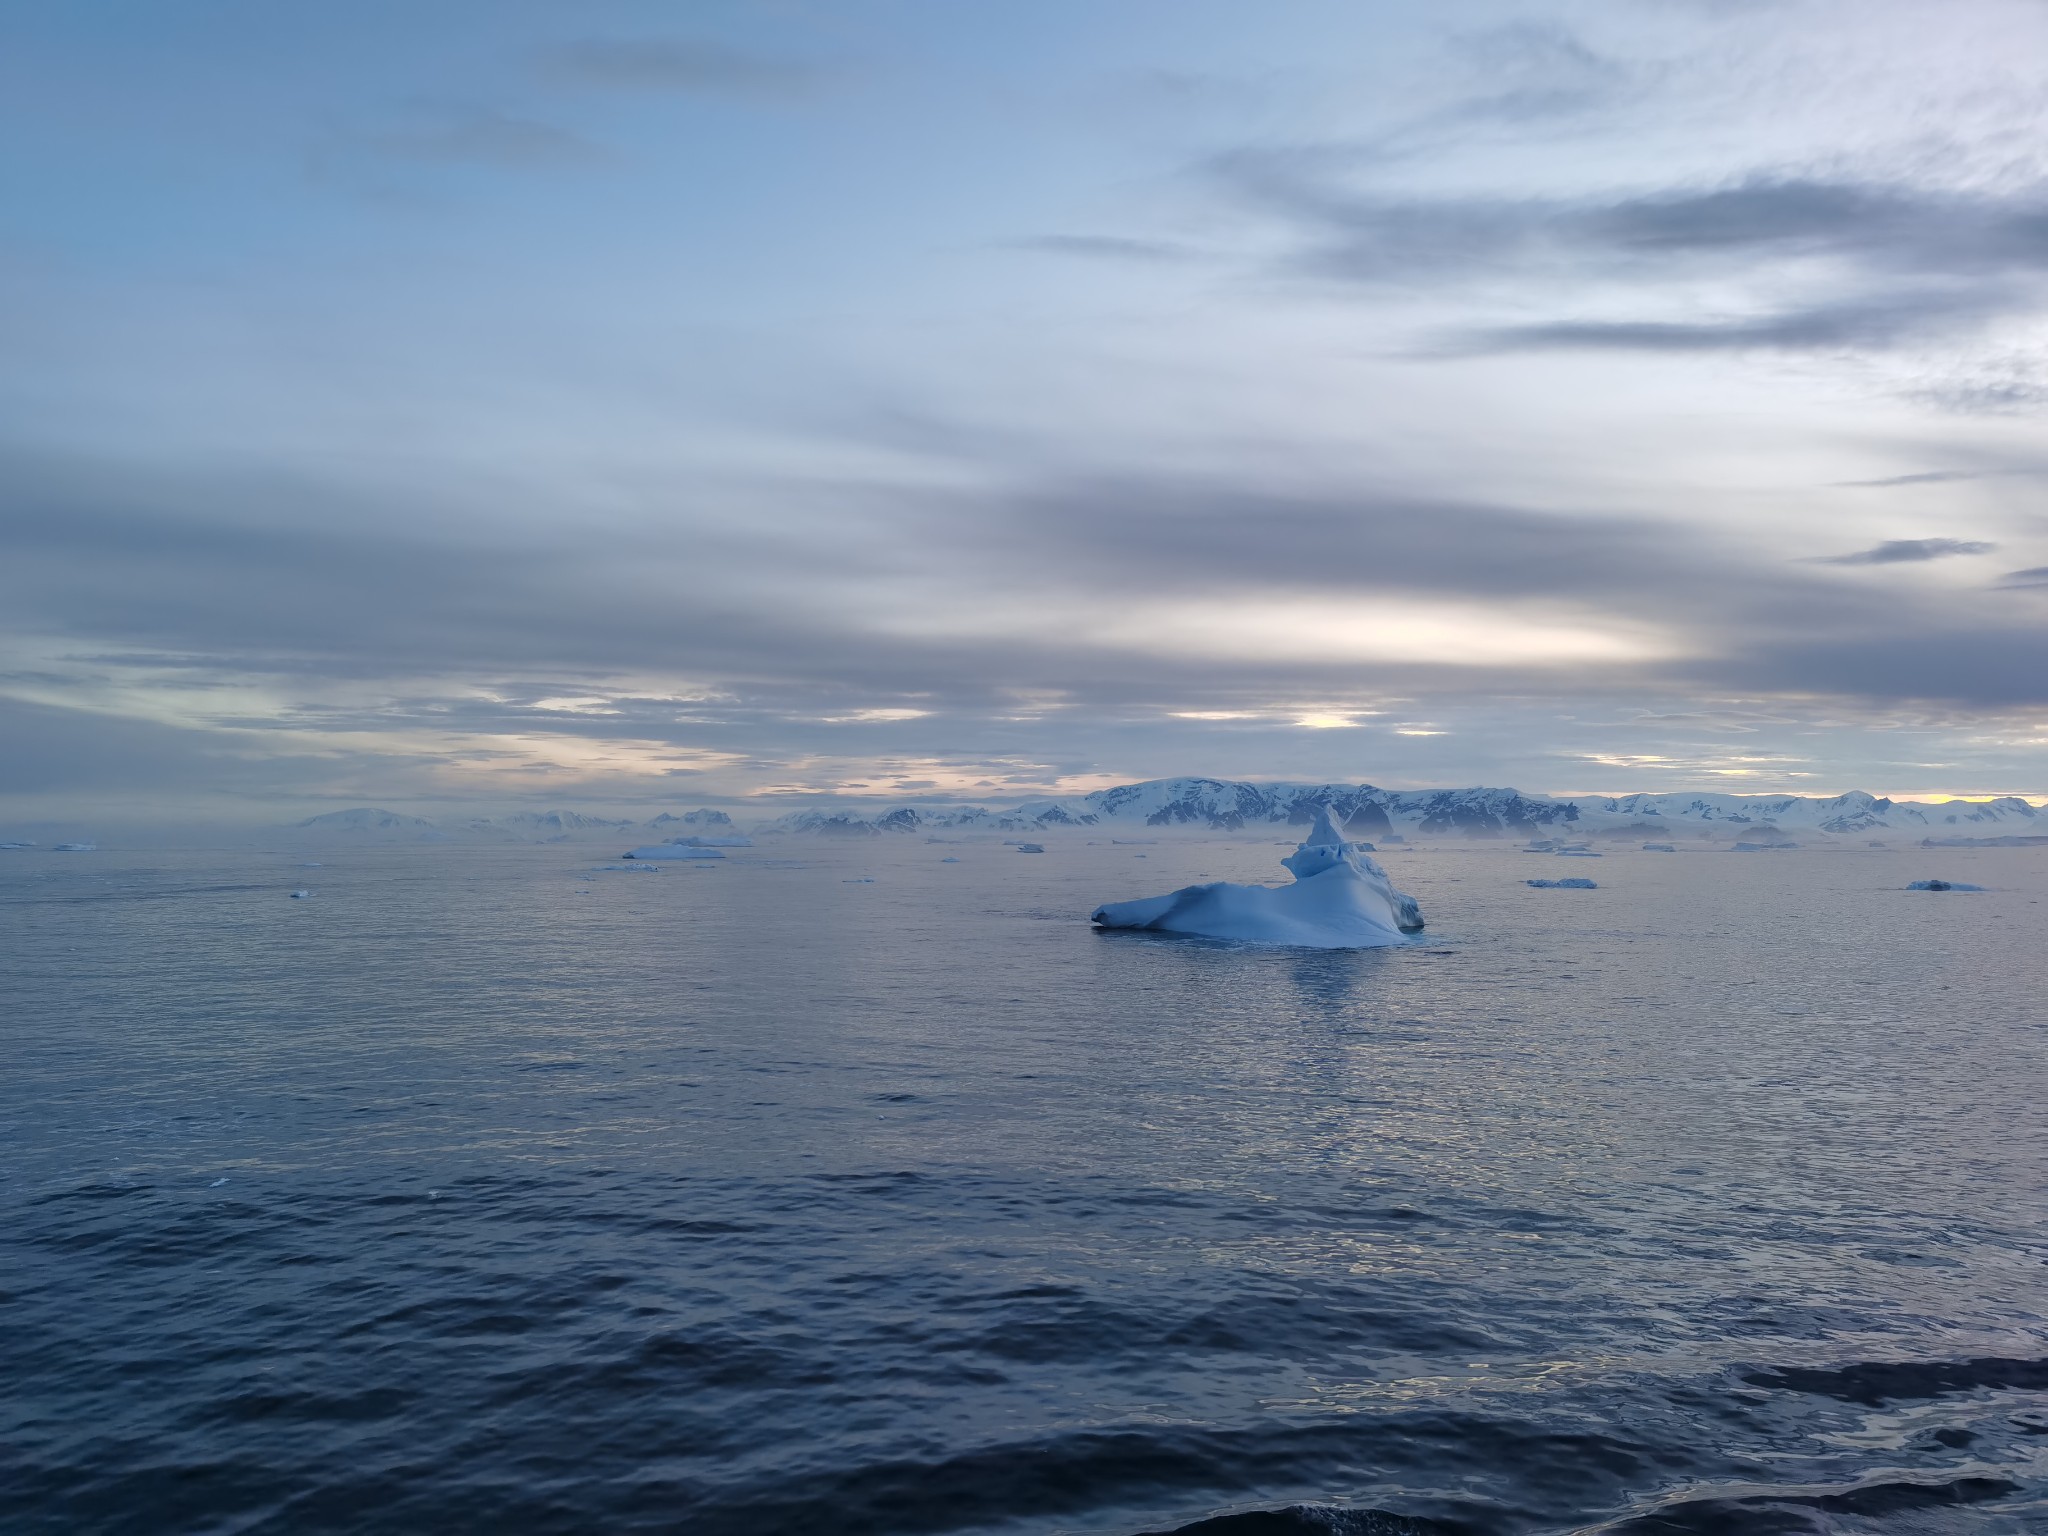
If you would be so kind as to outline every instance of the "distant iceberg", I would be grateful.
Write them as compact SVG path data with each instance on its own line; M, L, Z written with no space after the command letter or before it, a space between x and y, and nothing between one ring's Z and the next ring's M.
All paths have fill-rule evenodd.
M661 829L676 825L732 828L734 824L730 816L724 811L702 807L679 815L665 812L655 817L646 824L652 828Z
M1908 883L1906 890L1939 892L1946 891L1971 892L1982 892L1985 888L1981 886L1963 882L1954 882L1935 879L1926 879Z
M1537 888L1554 889L1598 889L1596 882L1590 879L1574 877L1559 879L1531 879L1524 882L1529 886Z
M1309 836L1282 864L1294 877L1293 884L1276 887L1249 886L1220 882L1188 887L1164 896L1099 906L1091 921L1101 928L1138 929L1265 944L1323 948L1389 947L1406 943L1425 926L1416 901L1393 888L1384 870L1356 844L1345 841L1327 805L1318 808Z

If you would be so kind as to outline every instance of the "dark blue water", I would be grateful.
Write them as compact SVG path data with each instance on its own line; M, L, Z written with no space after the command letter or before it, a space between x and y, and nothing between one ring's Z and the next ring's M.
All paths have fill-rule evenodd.
M600 874L587 851L553 848L0 855L0 1526L9 1532L1159 1532L1571 1532L2048 1530L2048 860L2032 850L1617 856L1572 865L1491 849L1387 856L1432 920L1427 947L1371 953L1263 952L1087 928L1091 905L1211 876L1279 878L1277 846L750 849L717 868ZM1899 890L1927 874L1993 886L1983 895ZM1526 877L1595 875L1597 892L1529 890Z

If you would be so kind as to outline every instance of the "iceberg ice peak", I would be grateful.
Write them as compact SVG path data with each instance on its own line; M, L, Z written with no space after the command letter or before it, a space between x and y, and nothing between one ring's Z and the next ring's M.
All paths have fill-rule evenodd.
M1295 878L1292 884L1278 887L1248 886L1221 882L1187 887L1163 897L1104 904L1090 918L1098 927L1142 929L1246 942L1324 948L1385 947L1405 943L1425 926L1415 899L1393 888L1385 871L1354 842L1346 842L1328 805L1319 807L1307 838L1282 863Z

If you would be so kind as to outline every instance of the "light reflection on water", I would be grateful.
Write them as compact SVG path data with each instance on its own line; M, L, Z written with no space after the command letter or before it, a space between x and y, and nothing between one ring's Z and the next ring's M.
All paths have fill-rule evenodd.
M2040 1528L2048 1431L2041 932L2048 859L2029 849L1608 856L1592 892L1526 888L1537 858L1459 847L1384 856L1431 920L1420 946L1364 953L1268 951L1088 929L1092 905L1211 877L1280 879L1275 842L1190 846L778 845L646 875L568 847L0 856L0 972L10 1016L0 1167L7 1230L0 1507L13 1529L1108 1531L1156 1530L1216 1512L1314 1501L1394 1510L1472 1530L1573 1530L1676 1499L1664 1528ZM1905 893L1928 873L1992 886L1984 895ZM1880 1391L1855 1367L1920 1362Z

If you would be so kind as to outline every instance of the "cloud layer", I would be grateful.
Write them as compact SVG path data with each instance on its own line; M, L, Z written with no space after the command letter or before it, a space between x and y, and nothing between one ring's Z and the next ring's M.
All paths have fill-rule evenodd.
M1420 4L1359 16L1306 2L1261 20L1196 5L1169 30L1059 5L982 28L934 9L764 26L750 9L708 7L685 36L661 8L618 0L575 18L457 7L426 21L371 6L358 25L412 46L366 49L317 18L187 40L192 72L46 24L25 44L49 81L98 67L108 100L88 132L62 90L24 90L0 111L0 140L58 145L48 166L17 168L23 238L1 249L0 805L349 799L654 801L870 793L992 798L1181 771L1575 788L1726 787L2035 792L2048 721L2040 342L2048 339L2048 164L2038 154L2048 17L2014 0L1936 26L1911 6L1838 7L1479 9L1459 32Z

